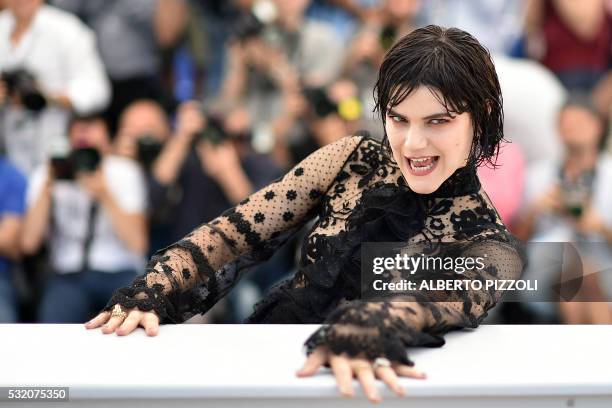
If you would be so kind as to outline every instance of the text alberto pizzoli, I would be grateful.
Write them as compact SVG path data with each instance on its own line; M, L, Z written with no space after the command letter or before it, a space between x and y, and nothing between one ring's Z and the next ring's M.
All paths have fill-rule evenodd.
M390 282L386 282L381 279L372 281L373 289L379 291L392 290L390 291L437 290L486 290L491 289L503 291L538 291L538 286L537 280L519 280L487 279L483 280L471 279L423 279L418 282L405 279ZM484 259L488 256L476 257L451 257L413 256L398 254L394 257L374 257L372 272L378 276L388 270L402 270L407 271L412 275L418 271L439 270L453 271L460 276L467 271L476 269L481 270L485 268Z

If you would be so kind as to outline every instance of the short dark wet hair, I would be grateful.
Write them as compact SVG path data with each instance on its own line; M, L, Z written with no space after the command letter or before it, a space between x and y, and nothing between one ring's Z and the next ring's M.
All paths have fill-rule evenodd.
M374 89L375 107L385 126L387 110L399 104L414 90L420 86L425 86L437 91L442 98L441 102L449 113L470 113L474 129L474 137L468 163L476 165L488 164L494 167L500 144L503 139L503 103L500 85L489 51L470 34L458 28L444 28L433 24L415 30L398 40L387 52L379 70L378 78ZM384 130L383 145L387 151L391 152L387 134Z

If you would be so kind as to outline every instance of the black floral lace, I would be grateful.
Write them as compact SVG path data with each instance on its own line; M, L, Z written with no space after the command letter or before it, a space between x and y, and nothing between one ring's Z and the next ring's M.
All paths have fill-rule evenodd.
M480 185L473 166L458 169L435 193L423 195L411 191L394 161L377 140L361 135L345 137L314 152L283 176L226 211L212 221L201 225L180 241L156 252L149 262L145 274L135 279L131 286L118 289L103 310L109 311L114 304L156 311L163 323L181 323L196 314L203 314L228 292L251 267L270 258L276 249L308 222L316 218L302 244L299 268L295 275L277 284L263 297L245 323L324 323L305 342L306 353L310 354L317 346L326 346L335 353L346 353L352 356L362 355L372 359L383 355L393 361L411 365L406 346L438 347L444 344L443 333L465 327L477 327L503 295L498 291L466 291L447 293L440 299L429 298L422 293L403 293L401 299L392 298L371 302L361 301L361 243L366 242L399 242L415 252L427 244L444 243L443 250L464 256L488 253L486 268L482 271L463 274L467 279L518 279L525 263L523 247L507 230ZM434 271L436 278L444 277L444 271Z

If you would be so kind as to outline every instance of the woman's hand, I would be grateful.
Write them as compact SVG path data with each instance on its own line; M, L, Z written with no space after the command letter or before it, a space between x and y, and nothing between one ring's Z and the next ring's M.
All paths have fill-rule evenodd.
M373 402L379 402L382 400L376 387L375 380L377 378L381 380L393 391L400 396L404 396L405 392L398 382L398 376L403 376L421 379L426 379L425 373L418 371L411 366L393 363L389 366L380 365L375 368L373 362L365 358L357 357L349 357L344 354L340 355L331 353L325 346L319 346L310 354L302 368L296 372L298 377L302 377L311 376L316 373L319 367L328 362L337 380L338 387L343 396L353 396L352 378L355 376L361 384L368 399Z
M154 311L142 311L135 307L134 308L125 310L127 314L126 318L116 317L110 317L111 312L103 312L84 324L87 329L92 329L103 325L101 331L105 334L109 334L115 331L117 335L127 335L139 326L143 326L147 335L154 336L157 334L159 325L159 317Z

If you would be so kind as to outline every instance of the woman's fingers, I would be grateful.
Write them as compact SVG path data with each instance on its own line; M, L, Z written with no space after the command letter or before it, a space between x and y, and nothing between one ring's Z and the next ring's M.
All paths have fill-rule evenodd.
M337 379L338 386L341 393L345 396L353 396L354 394L352 385L353 373L348 359L345 357L337 355L332 355L330 358L330 365L333 372Z
M95 317L89 321L85 323L85 327L88 329L92 329L97 327L107 322L110 316L110 312L102 312Z
M117 327L119 327L124 320L123 318L116 316L112 317L102 326L101 331L105 334L113 333Z
M133 331L138 326L141 321L143 317L140 311L135 310L130 312L126 318L117 329L116 332L117 335L126 335Z
M375 376L373 370L372 363L367 360L363 359L353 359L352 366L354 372L356 376L360 382L363 388L364 392L369 400L373 402L380 402L381 398L378 391L376 387Z
M382 399L376 386L376 378L380 379L394 392L399 396L407 395L404 389L400 384L398 376L403 376L421 379L426 378L426 374L418 370L411 366L393 363L391 366L379 366L375 368L371 361L364 358L350 358L344 355L339 355L331 353L324 347L318 347L309 356L304 365L296 374L301 377L314 374L320 366L324 364L329 359L329 363L333 373L336 378L340 392L345 396L353 396L352 378L354 374L359 381L367 398L371 401L376 403L382 401Z
M404 396L405 392L404 388L399 385L398 378L396 372L390 367L386 367L382 366L384 367L379 367L375 369L375 373L377 377L383 381L390 389L400 396Z
M325 348L321 347L317 347L308 357L303 367L295 373L299 377L300 377L313 375L318 369L322 365L326 362L327 356L327 352Z
M127 311L127 315L125 319L118 317L111 317L111 312L103 312L91 320L85 323L85 327L89 329L96 328L103 324L101 331L105 334L116 332L117 335L126 335L130 333L140 325L142 325L149 336L154 336L157 334L159 325L159 316L154 312L144 312L135 307Z
M155 336L158 331L159 322L159 318L156 313L150 312L146 312L142 320L145 331L148 336Z
M425 373L415 369L416 368L410 367L412 366L398 364L394 366L394 370L398 375L403 376L420 379L424 379L427 377Z

